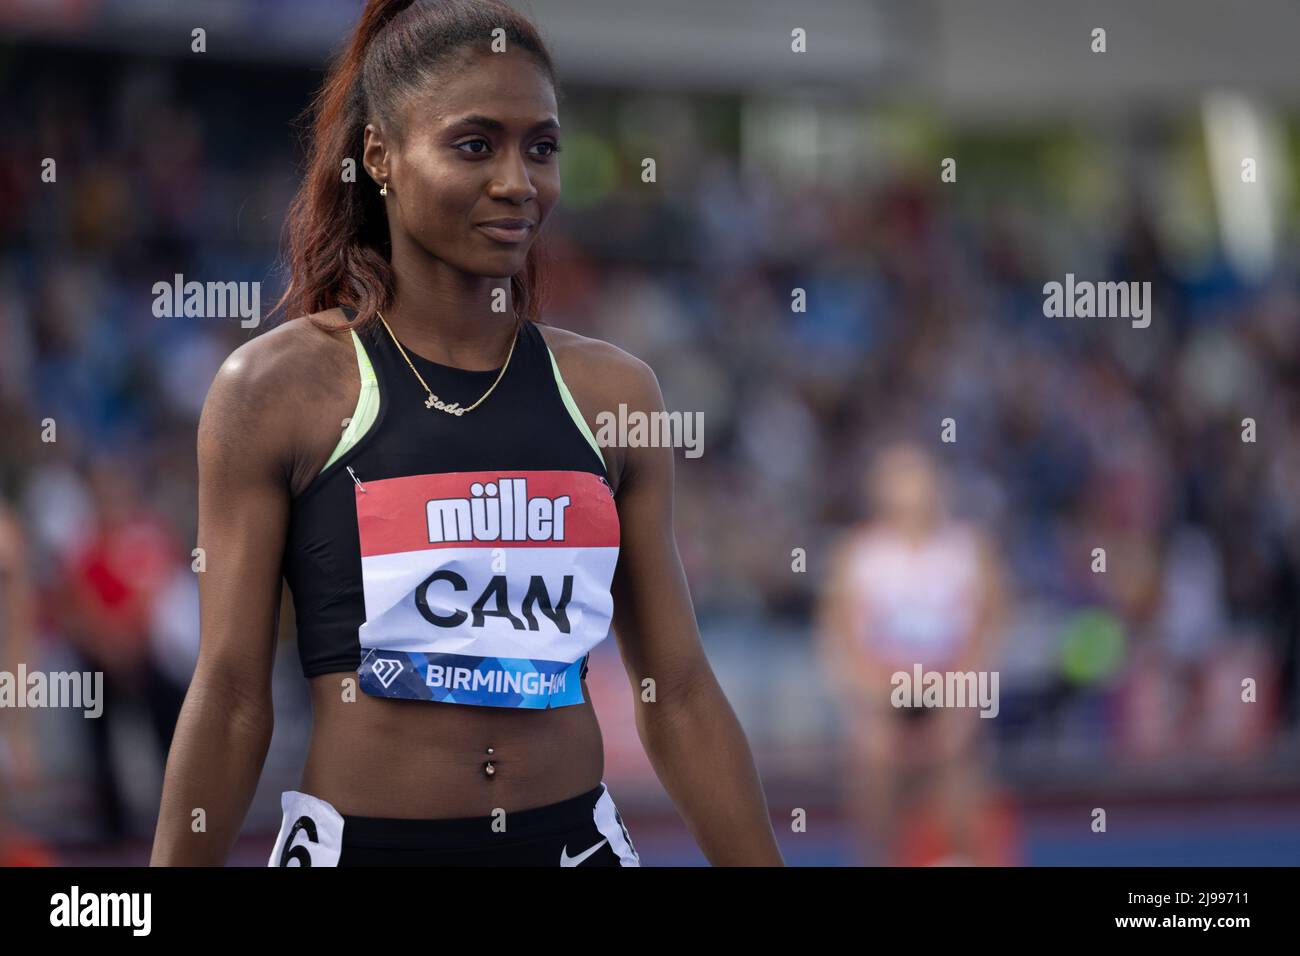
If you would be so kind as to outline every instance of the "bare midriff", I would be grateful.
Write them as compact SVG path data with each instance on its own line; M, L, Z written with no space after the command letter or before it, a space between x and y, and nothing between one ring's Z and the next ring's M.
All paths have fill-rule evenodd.
M313 726L301 790L330 803L343 815L413 819L435 819L488 816L498 809L508 812L543 806L585 793L599 784L603 773L603 748L600 730L584 684L584 704L544 710L489 707L371 697L359 691L345 695L346 672L312 678Z

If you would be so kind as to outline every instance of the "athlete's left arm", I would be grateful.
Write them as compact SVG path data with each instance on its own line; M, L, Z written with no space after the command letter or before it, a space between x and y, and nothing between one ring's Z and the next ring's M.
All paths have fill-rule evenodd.
M632 687L639 735L655 771L708 860L715 865L782 865L782 860L771 825L767 805L744 732L715 677L703 651L688 586L676 544L673 525L673 449L666 447L630 447L622 449L616 500L621 528L620 556L613 586L615 632ZM664 403L656 376L645 363L620 353L626 367L617 384L618 400L627 403L629 411L664 412Z
M29 569L30 557L23 527L16 514L9 511L4 501L0 498L0 672L17 673L20 664L34 668L35 602L34 590ZM38 763L32 716L26 708L20 708L0 722L0 752L7 737L12 760L14 783L24 787L35 783ZM0 831L3 827L4 781L0 779Z
M998 667L1005 642L1005 629L1007 621L1007 583L992 537L984 531L973 530L977 562L976 607L972 638L955 669L961 671L993 670Z

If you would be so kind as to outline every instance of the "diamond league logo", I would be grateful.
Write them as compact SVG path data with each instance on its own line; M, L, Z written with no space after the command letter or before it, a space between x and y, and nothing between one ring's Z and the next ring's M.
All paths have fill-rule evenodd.
M402 670L403 666L401 660L381 658L374 661L371 666L372 671L385 690L388 688Z

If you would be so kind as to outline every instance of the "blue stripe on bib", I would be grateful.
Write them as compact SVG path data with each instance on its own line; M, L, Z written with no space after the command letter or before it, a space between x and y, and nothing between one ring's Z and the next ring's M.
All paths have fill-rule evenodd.
M543 709L584 703L581 685L582 660L571 663L542 660L471 656L441 653L400 652L369 648L359 670L362 692L374 696L485 706Z

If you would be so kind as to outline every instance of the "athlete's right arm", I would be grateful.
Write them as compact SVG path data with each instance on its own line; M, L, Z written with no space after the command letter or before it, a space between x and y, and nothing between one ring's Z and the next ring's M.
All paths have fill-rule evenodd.
M223 364L207 394L198 429L198 532L201 641L197 665L178 721L167 763L151 865L223 865L252 800L272 735L273 717L271 677L281 592L281 566L291 498L288 455L292 415L287 409L282 364L276 358L280 336L272 333L239 347Z

